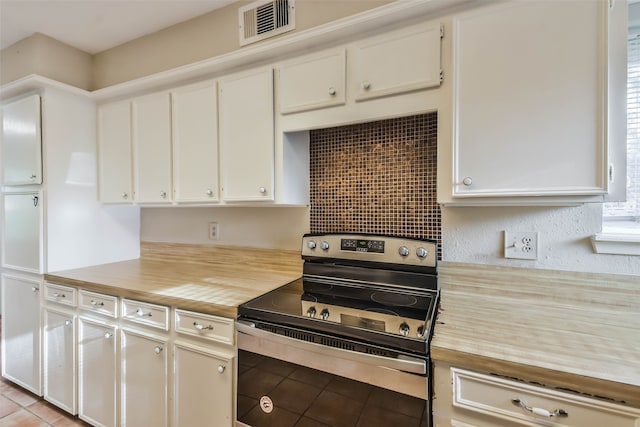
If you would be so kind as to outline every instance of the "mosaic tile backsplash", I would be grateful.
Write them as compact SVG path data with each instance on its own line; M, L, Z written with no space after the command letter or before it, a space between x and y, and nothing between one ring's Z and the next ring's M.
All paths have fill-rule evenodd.
M426 114L354 125L314 130L310 132L310 229L311 233L340 232L367 233L403 236L437 241L440 249L441 235L441 212L436 200L437 154L437 112Z

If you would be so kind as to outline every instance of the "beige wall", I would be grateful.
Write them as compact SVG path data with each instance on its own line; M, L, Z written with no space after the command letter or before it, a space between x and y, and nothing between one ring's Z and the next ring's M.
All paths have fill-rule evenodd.
M238 8L254 1L242 0L225 7L104 51L93 56L42 34L35 34L0 51L0 84L5 84L31 74L37 74L87 90L95 90L210 58L240 49L238 33ZM296 28L294 33L390 3L396 0L296 0ZM278 37L287 36L288 32Z
M16 43L0 52L0 84L5 84L31 74L37 74L84 89L90 89L92 84L93 64L92 56L87 53L42 34L37 33Z
M238 31L238 8L252 2L244 0L233 3L226 7L195 18L94 55L94 90L209 58L240 49ZM389 3L395 0L296 0L296 28L293 32L301 31L307 29Z

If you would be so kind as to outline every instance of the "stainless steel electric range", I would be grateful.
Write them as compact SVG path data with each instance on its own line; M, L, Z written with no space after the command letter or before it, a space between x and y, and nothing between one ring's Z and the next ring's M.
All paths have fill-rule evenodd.
M435 242L397 237L347 234L304 235L302 242L303 277L240 306L236 324L238 332L237 424L258 427L275 426L282 427L427 426L431 426L431 390L429 348L438 302Z

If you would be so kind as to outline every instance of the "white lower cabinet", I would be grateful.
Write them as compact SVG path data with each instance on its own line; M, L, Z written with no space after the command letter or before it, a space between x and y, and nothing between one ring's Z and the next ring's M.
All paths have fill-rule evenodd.
M42 395L41 382L41 347L40 280L3 273L2 278L2 371L2 376L13 382L38 395ZM14 302L19 300L19 304Z
M76 414L76 342L76 316L74 312L46 307L43 311L44 325L43 344L44 376L44 399L72 414Z
M213 352L207 349L185 343L176 342L174 346L174 426L203 426L207 425L220 427L231 426L233 421L233 359L226 355Z
M122 329L121 413L122 426L136 427L141 426L150 426L159 427L168 425L169 358L167 337L128 329Z
M118 376L117 363L118 348L117 343L117 327L101 320L80 317L79 321L78 344L78 414L81 419L95 426L106 427L115 427L117 419L117 380Z
M628 427L637 427L640 423L640 408L633 408L625 405L566 392L492 375L487 375L453 367L437 366L435 372L435 397L433 405L435 426L474 427L548 426L559 427L601 427L605 426Z

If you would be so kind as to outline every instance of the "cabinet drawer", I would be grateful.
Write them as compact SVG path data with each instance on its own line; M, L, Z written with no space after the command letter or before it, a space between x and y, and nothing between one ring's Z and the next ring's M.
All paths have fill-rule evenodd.
M81 309L108 316L113 318L117 318L117 297L83 290L79 290L79 305Z
M640 421L640 410L620 405L540 387L458 369L451 368L453 379L453 406L493 417L499 419L522 425L533 426L543 425L550 426L568 426L575 427L600 426L636 427Z
M232 345L234 341L234 324L232 319L225 318L177 309L175 311L175 330L179 333L200 337L227 344Z
M68 306L75 307L77 306L77 290L76 288L45 282L45 292L44 297L46 301L53 302Z
M169 307L157 305L128 299L122 299L122 318L129 321L168 331L169 319Z

